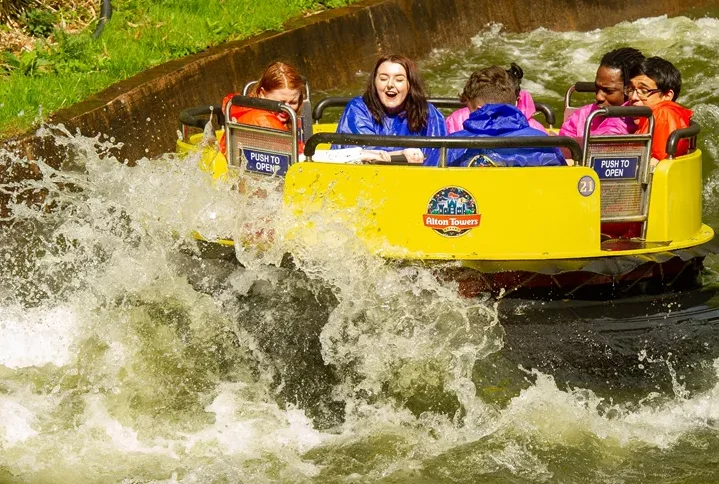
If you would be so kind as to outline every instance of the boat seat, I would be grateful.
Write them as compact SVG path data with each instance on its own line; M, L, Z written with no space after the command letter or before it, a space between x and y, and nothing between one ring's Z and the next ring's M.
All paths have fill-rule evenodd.
M297 161L299 144L297 134L297 114L284 103L260 98L241 96L234 96L226 108L225 119L230 120L230 110L232 105L247 107L275 112L286 112L290 118L291 129L287 131L239 123L231 121L226 121L225 128L227 139L227 161L230 166L234 166L245 172L259 175L284 177L289 167Z
M591 168L596 172L600 183L601 197L601 224L618 223L631 223L640 224L639 231L641 239L645 238L651 187L651 146L654 123L651 111L648 107L605 107L591 113L587 120L584 132L584 147L582 164ZM649 117L649 134L605 135L590 135L589 128L594 117L599 115L607 117Z

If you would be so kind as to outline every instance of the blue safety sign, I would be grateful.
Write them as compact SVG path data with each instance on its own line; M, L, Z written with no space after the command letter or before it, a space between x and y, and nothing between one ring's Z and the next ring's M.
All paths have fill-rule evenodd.
M248 149L243 149L244 156L247 161L246 169L252 172L267 175L271 175L284 176L288 170L289 162L289 155L271 153Z
M596 157L592 159L594 168L600 179L635 179L637 174L637 170L639 159L638 157L609 157L603 158Z

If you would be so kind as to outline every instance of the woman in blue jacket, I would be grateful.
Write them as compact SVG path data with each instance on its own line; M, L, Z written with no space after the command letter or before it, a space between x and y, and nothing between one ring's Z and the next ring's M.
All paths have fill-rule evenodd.
M408 136L443 136L447 135L444 117L434 106L427 102L427 96L424 85L416 66L409 58L399 55L389 55L381 57L377 62L364 95L351 100L345 108L337 128L338 133ZM423 163L435 167L439 160L439 150L426 148L421 149L409 148L401 151L410 163ZM393 151L400 149L385 147L366 147L371 150ZM378 159L388 159L388 154L378 155Z
M463 124L464 130L452 133L452 137L479 137L547 136L546 132L530 127L527 118L516 106L515 83L507 71L497 66L492 66L473 73L465 85L463 96L467 100L471 114ZM449 149L447 156L447 166L556 166L567 165L558 148L474 148L472 149Z

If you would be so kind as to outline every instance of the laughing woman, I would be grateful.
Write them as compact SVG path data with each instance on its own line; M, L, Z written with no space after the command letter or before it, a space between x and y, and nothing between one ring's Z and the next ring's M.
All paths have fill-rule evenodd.
M408 136L443 136L447 135L444 117L435 107L428 102L423 82L413 61L401 55L388 55L382 57L377 61L364 94L351 100L346 107L342 115L337 128L338 133ZM439 161L439 150L426 148L421 149L410 148L392 153L403 153L409 163L422 163L429 166L437 166ZM377 160L387 160L387 152L395 149L384 147L367 147L384 152L377 156Z

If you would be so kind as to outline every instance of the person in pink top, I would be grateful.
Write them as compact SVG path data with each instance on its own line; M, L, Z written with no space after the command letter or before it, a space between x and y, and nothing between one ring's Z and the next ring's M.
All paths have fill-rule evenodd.
M523 69L513 62L507 71L515 82L517 94L517 108L527 117L530 127L546 132L545 127L539 122L533 118L536 108L534 102L530 93L520 89L521 80L523 77ZM469 118L470 112L469 108L465 107L454 111L451 115L446 118L446 123L448 134L463 130L463 122ZM468 102L460 96L460 100L464 103Z
M630 78L629 73L635 66L643 61L645 57L639 50L628 47L623 47L609 52L603 56L595 77L595 103L578 108L569 118L565 120L559 132L559 136L568 136L582 139L588 116L601 107L629 105L629 99L625 94L625 90L629 83ZM636 128L634 121L630 118L605 118L597 115L594 119L590 128L591 135L629 134L635 132Z

